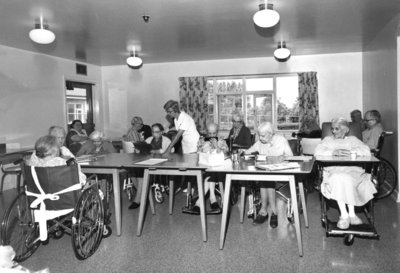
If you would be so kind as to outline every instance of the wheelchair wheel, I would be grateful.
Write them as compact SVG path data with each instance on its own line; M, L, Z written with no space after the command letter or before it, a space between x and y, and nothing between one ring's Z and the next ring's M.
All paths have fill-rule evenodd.
M94 254L101 242L104 230L104 213L103 202L100 197L98 189L96 186L92 186L83 192L75 208L72 220L72 243L75 254L78 259L82 260L87 258Z
M353 234L349 234L345 236L344 239L344 243L346 246L350 246L353 245L354 241L354 236Z
M397 175L395 170L392 164L385 159L384 158L380 158L380 162L377 169L376 177L378 185L377 191L378 189L378 191L375 196L376 199L381 199L386 197L392 194L392 193L395 189L397 185Z
M153 191L155 200L158 204L162 204L164 201L164 197L160 189L154 188L154 193Z
M134 187L133 185L129 187L126 190L126 191L129 201L133 201L132 200L135 196L137 191L136 188L137 187Z
M32 216L32 212L29 207L28 199L25 193L20 193L13 201L4 214L1 226L1 241L2 245L11 245L16 253L14 261L21 262L27 259L34 253L41 243L39 239L39 229Z

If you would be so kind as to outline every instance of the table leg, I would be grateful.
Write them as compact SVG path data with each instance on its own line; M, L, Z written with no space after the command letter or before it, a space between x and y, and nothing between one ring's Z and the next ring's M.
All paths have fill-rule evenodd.
M304 191L304 187L302 182L299 182L298 184L299 186L300 196L302 204L303 214L304 215L305 227L307 228L309 227L308 220L307 208L306 204Z
M300 222L299 217L298 203L297 199L296 190L295 179L293 175L289 176L289 181L291 196L293 209L294 211L295 223L296 235L298 244L299 256L302 257L303 255L302 239Z
M121 236L121 219L122 221L121 212L121 202L120 185L119 172L117 169L113 169L112 172L113 182L114 202L115 210L116 230L117 236Z
M151 188L148 190L148 194L149 202L152 214L155 215L156 213L155 214L155 209L154 200Z
M223 208L221 224L220 238L220 242L219 247L221 251L224 247L224 244L226 232L227 224L227 217L229 209L229 202L231 187L231 174L226 174L225 190L224 197Z
M241 187L241 196L239 212L240 212L240 222L242 223L244 222L245 206L245 187L243 187L245 186Z
M174 197L175 193L174 195L174 182L171 178L169 181L169 214L172 215L173 213Z
M197 175L197 179L198 191L200 203L200 215L201 219L202 231L203 241L206 242L207 240L207 235L206 218L205 213L204 194L204 189L202 177L202 173L200 171Z
M147 169L144 170L143 184L142 188L141 199L139 215L137 231L137 236L140 236L141 234L142 229L143 225L144 217L146 206L147 196L149 185L149 170Z

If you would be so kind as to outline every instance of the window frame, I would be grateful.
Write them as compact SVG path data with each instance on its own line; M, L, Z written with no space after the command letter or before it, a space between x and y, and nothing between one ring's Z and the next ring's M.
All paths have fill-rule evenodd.
M248 118L247 113L247 95L253 95L253 103L255 103L255 99L257 95L272 95L272 121L275 131L285 133L293 131L293 129L285 130L278 130L277 111L277 82L276 78L283 77L298 77L298 73L291 72L293 73L285 73L263 74L230 75L216 76L208 76L207 81L213 81L212 89L213 105L214 111L212 115L214 123L219 123L220 116L219 107L219 97L226 95L241 95L244 101L242 110L243 118L247 123ZM246 79L250 79L254 78L273 78L272 90L255 91L247 91ZM235 80L238 79L242 80L243 85L243 91L239 92L218 92L217 87L218 87L217 82L219 80ZM255 128L251 128L251 130L254 134L258 125L255 113L254 112L255 120ZM223 132L228 132L225 130L220 130Z

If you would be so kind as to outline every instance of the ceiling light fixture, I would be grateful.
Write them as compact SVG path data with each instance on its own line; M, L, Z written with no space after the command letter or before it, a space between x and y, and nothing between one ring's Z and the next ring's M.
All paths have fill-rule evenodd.
M265 3L259 5L259 11L256 12L253 17L253 20L256 25L263 28L267 28L275 26L279 21L280 17L279 13L274 10L273 9L273 5L271 4L267 4L266 0Z
M284 41L280 41L282 42L278 42L278 46L276 50L274 52L274 56L278 61L282 61L283 62L288 60L291 55L290 49L286 48L286 42Z
M54 33L53 32L49 30L49 26L48 25L43 23L43 18L44 17L40 16L40 22L39 24L35 24L35 28L30 31L29 34L30 39L34 42L40 44L48 44L52 43L55 39L56 37Z
M130 57L128 57L126 61L128 65L129 66L133 68L138 68L143 64L143 60L139 57L136 55L135 48L132 49L134 50L130 52Z

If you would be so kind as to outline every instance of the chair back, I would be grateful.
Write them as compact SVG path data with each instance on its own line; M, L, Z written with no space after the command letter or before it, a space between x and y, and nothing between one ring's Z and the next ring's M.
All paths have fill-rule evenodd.
M315 151L316 148L319 143L321 143L321 139L317 138L302 138L300 141L302 152L303 155L314 155Z
M362 133L360 125L357 123L349 123L349 131L347 135L350 136L354 136L361 140L362 140ZM326 122L322 123L322 139L323 139L327 136L328 136L332 135L331 126L332 126L331 122Z
M394 134L392 133L394 132L387 131L383 131L380 136L378 140L377 146L375 150L374 148L372 151L374 155L375 156L379 158L380 156L380 154L383 148L385 137L385 136Z
M79 183L78 165L75 164L70 166L42 167L34 167L37 175L40 186L46 194L56 193L69 187ZM58 210L74 208L78 200L80 191L77 190L61 194L60 195L58 200L53 200L47 199L43 202L46 204L46 210ZM22 163L22 170L25 181L27 191L38 194L41 193L35 183L32 172L31 166ZM28 196L29 202L30 204L37 198L33 196Z
M294 156L296 156L300 155L300 143L298 139L289 139L288 142Z
M122 148L124 153L133 153L135 152L135 148L133 143L129 141L124 141L123 139L122 144Z

